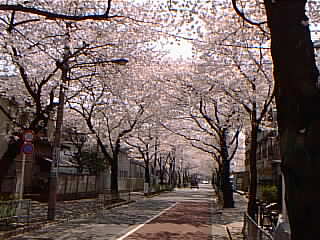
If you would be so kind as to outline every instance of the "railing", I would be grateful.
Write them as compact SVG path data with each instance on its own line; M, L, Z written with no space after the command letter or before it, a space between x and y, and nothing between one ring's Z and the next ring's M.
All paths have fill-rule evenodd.
M6 225L19 223L22 224L29 223L30 221L31 213L31 209L32 203L30 199L21 199L23 200L18 200L0 201L0 224L6 224Z
M244 222L243 231L244 239L249 240L273 240L273 238L271 234L266 231L261 227L246 213L245 212L244 218Z

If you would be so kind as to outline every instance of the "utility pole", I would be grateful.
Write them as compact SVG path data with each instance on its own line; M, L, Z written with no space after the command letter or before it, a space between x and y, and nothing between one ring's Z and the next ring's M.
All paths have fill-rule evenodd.
M156 169L157 165L157 161L158 155L157 157L158 153L157 155L158 151L158 135L155 136L155 137L154 154L154 167L153 165L154 171L154 182L152 183L157 184L157 180L156 182L157 177L156 175L157 171Z
M63 59L61 62L57 62L57 66L61 69L61 79L59 95L59 103L57 113L56 126L53 144L53 161L51 162L51 166L49 178L49 192L48 207L47 220L55 220L56 204L57 198L56 198L58 182L58 172L60 156L61 140L61 132L63 124L64 106L66 85L70 79L68 75L70 70L69 61L71 56L70 45L70 33L69 31L70 23L66 23L66 27L67 31L66 33L64 50ZM130 60L123 58L117 59L112 59L106 62L118 65L126 65Z
M173 187L175 188L177 183L176 180L176 152L174 149L173 158L173 168L172 173Z
M33 147L32 143L33 139L33 131L29 130L25 130L23 134L23 144L21 148L22 158L21 165L21 172L19 173L17 173L17 177L16 192L18 195L19 203L18 208L20 211L21 207L21 200L23 199L24 189L24 185L25 167L26 157L27 153L28 155L33 153Z
M53 146L53 160L51 164L49 179L49 188L48 207L47 220L54 220L55 218L57 196L58 175L58 171L60 158L61 138L61 132L63 124L64 107L65 97L65 86L68 81L69 65L70 49L69 42L70 44L69 24L67 24L66 42L64 48L64 53L62 62L58 63L61 71L61 80L59 94L59 103L57 113L56 125Z

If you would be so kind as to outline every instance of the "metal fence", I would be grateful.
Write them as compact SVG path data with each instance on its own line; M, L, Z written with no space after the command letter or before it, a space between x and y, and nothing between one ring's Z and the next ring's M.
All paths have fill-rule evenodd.
M271 234L266 231L261 227L246 213L245 212L244 218L244 222L243 231L244 239L249 240L273 240L273 238Z
M15 224L28 224L30 221L31 213L31 209L32 203L30 199L23 199L21 200L16 200L0 201L0 224L6 224L4 225Z

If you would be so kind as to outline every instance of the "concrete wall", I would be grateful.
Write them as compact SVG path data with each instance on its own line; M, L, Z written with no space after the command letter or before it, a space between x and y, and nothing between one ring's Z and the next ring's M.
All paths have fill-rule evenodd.
M8 144L7 143L7 135L8 123L9 125L8 119L1 110L0 113L0 159L4 153L7 149ZM2 107L6 109L8 105L8 102L0 97L0 103Z
M105 179L99 183L99 179L103 179L104 178L94 176L86 175L60 175L58 185L58 194L62 196L65 195L75 194L82 193L98 193L97 188L98 184L102 184L101 189L106 190L110 189L110 179ZM120 191L143 191L144 185L144 179L138 178L124 178L118 180L119 188ZM103 176L107 178L108 174L105 174Z

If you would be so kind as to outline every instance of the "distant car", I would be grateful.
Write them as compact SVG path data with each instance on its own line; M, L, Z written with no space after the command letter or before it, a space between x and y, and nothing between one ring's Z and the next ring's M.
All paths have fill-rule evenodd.
M191 181L191 188L198 188L199 190L199 186L197 181Z
M203 179L202 184L209 184L209 181L205 180L204 181Z

